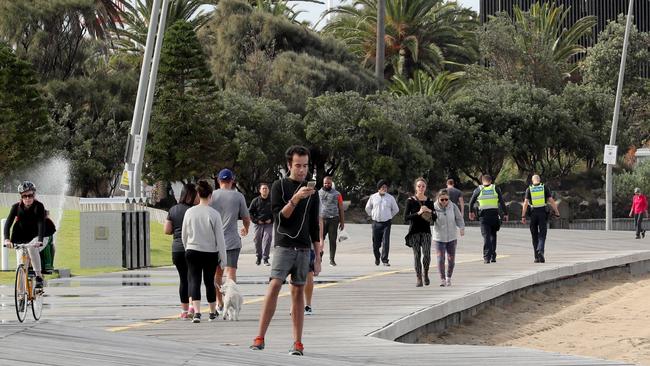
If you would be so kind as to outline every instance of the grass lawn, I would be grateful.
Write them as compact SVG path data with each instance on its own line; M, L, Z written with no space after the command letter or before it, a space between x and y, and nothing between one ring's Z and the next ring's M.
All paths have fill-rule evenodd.
M66 268L70 269L73 276L94 274L118 271L124 270L119 267L90 268L80 268L80 215L78 210L65 210L63 216L61 224L57 230L56 245L55 268ZM171 236L163 234L163 225L157 222L150 222L151 238L151 261L153 266L164 266L172 264L171 257ZM6 284L13 283L14 279L14 271L9 272L0 272L0 284ZM5 207L0 207L0 218L6 218L8 214L9 208ZM12 249L9 260L10 268L15 268L15 254Z

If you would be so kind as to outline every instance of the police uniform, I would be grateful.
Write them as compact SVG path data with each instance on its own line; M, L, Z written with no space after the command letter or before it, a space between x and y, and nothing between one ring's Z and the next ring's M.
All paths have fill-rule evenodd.
M547 209L548 199L552 197L550 190L542 183L529 186L525 194L525 198L528 202L530 207L525 214L530 215L529 224L532 238L532 242L535 258L535 262L545 262L544 255L546 235L547 235L548 209Z
M478 208L478 217L480 222L481 232L484 240L483 255L485 263L496 262L497 231L500 229L501 221L499 210L505 213L506 209L499 189L493 184L485 186L481 185L474 191L470 203L470 210L474 210L474 205L477 204Z

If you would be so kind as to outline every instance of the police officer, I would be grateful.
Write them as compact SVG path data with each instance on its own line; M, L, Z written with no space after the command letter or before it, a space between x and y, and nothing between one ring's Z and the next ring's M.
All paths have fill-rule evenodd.
M545 185L541 183L541 179L539 175L533 175L532 180L532 185L527 188L522 209L522 216L521 223L526 224L526 215L530 213L530 220L529 224L532 238L532 242L535 258L534 263L545 263L544 253L547 230L548 213L547 206L550 203L554 211L555 215L559 216L559 212L557 204L553 198L550 190ZM531 208L530 212L528 209L529 205Z
M469 216L470 220L475 220L477 215L476 211L478 211L478 217L480 222L481 232L484 239L483 255L484 259L484 263L496 262L497 231L501 228L500 210L503 214L503 218L506 222L508 218L506 209L501 192L493 183L492 177L488 175L481 176L482 185L475 189L470 200L469 207L470 211Z

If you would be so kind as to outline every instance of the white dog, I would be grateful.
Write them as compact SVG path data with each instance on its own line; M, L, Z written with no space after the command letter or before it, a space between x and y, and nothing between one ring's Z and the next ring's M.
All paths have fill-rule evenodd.
M223 294L224 302L224 306L223 319L226 319L238 321L239 319L239 315L243 302L243 298L240 293L238 285L231 279L227 279L224 284L220 286L219 291Z

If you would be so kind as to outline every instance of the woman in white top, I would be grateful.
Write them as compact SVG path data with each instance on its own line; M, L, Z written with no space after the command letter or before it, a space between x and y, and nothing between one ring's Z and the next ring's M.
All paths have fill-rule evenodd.
M202 180L197 183L197 191L199 198L199 204L188 209L185 214L182 226L182 238L189 274L189 294L192 300L194 310L193 323L199 323L201 319L200 307L201 297L201 276L203 276L207 300L210 308L209 321L217 319L216 302L216 289L214 283L214 277L218 263L225 263L225 242L221 217L218 211L209 206L213 189L207 181Z
M441 280L440 287L451 286L451 279L455 264L455 255L459 230L460 236L464 236L464 220L459 208L452 202L449 201L449 195L447 190L443 188L438 194L434 207L437 218L433 227L433 233L432 238L435 244L437 255L438 267ZM447 259L447 267L445 272L445 255Z

